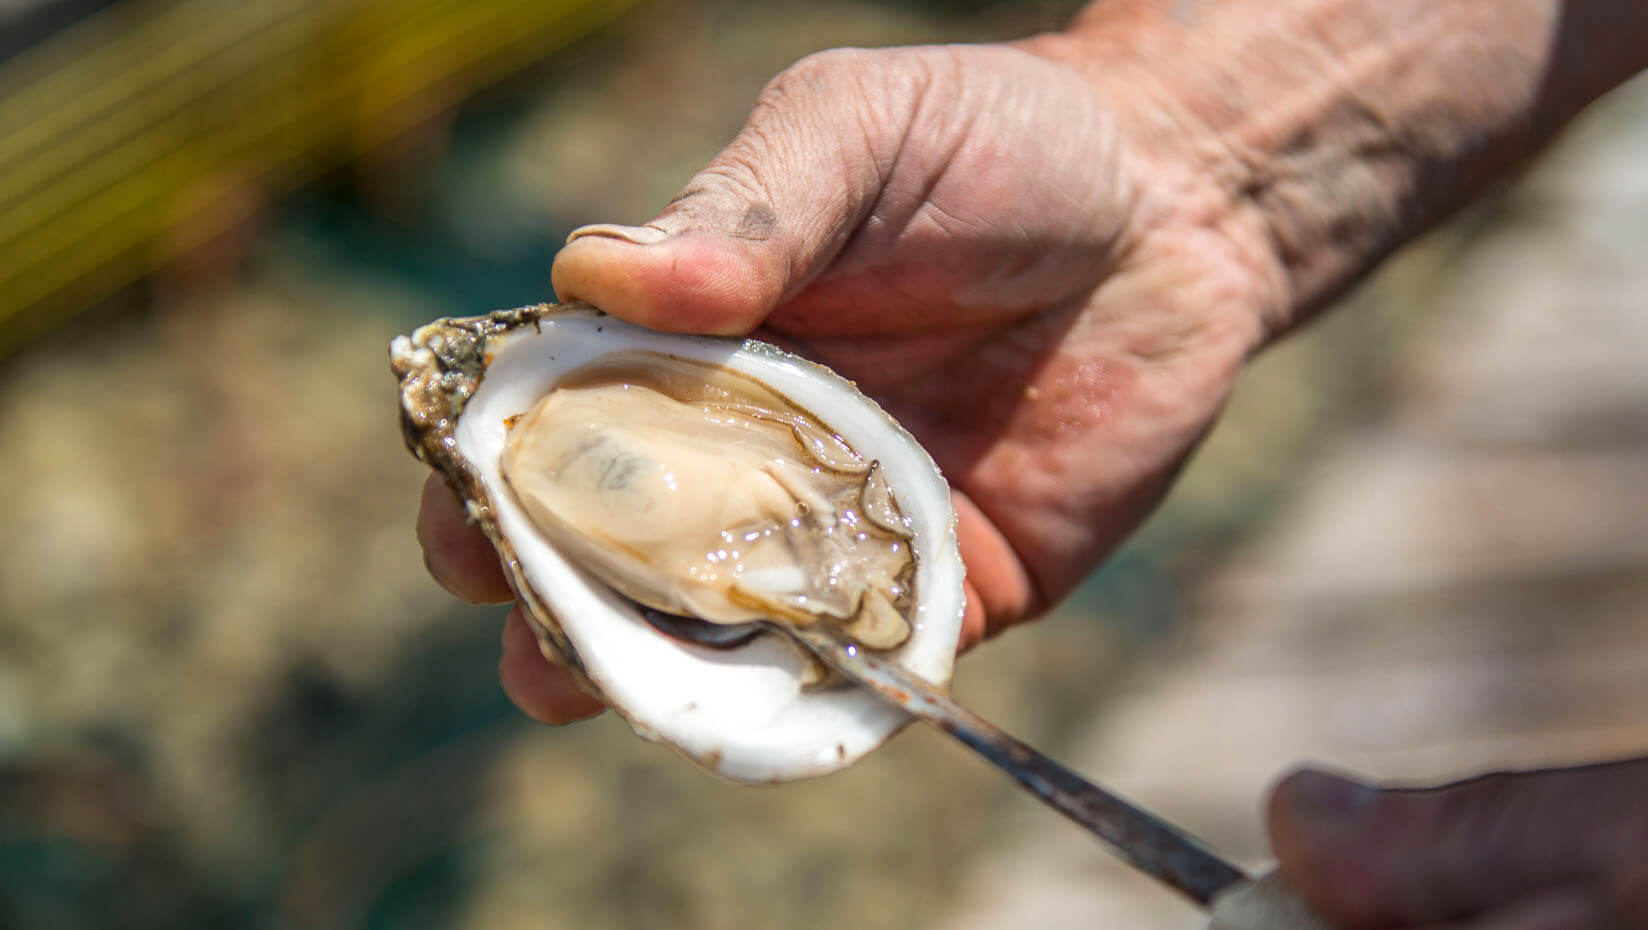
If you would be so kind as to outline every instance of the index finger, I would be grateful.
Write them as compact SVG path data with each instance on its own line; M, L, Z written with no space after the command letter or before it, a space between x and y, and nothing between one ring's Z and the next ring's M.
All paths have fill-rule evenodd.
M431 474L423 487L417 524L417 537L423 549L426 566L434 579L454 595L472 603L504 603L514 598L492 545L480 531L469 522L463 505L437 474Z

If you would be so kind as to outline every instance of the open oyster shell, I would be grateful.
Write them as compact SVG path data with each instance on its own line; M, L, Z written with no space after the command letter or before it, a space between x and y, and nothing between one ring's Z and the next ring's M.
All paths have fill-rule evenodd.
M403 428L413 453L438 470L466 503L469 515L495 546L547 656L564 664L646 738L663 741L712 772L742 782L772 782L824 774L849 765L908 722L904 715L851 686L808 687L809 661L787 642L765 635L732 650L715 650L669 638L645 620L640 606L572 561L533 521L500 471L510 427L572 373L610 356L648 353L731 370L773 391L827 427L866 462L873 461L907 523L914 564L909 638L886 655L915 674L942 687L949 679L964 606L961 564L947 485L926 452L876 404L833 372L762 342L664 334L624 323L583 304L535 306L477 317L440 320L394 340L390 357L400 383Z

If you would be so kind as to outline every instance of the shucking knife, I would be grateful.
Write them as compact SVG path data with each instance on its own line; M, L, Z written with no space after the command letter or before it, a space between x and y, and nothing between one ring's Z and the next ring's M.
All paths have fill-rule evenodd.
M738 646L764 629L789 638L860 687L955 738L1007 774L1044 803L1094 834L1132 867L1160 881L1211 914L1210 930L1333 930L1273 874L1255 879L1183 830L1087 780L960 705L931 684L818 626L793 626L771 620L727 626L649 611L644 612L655 627L674 637L720 648Z

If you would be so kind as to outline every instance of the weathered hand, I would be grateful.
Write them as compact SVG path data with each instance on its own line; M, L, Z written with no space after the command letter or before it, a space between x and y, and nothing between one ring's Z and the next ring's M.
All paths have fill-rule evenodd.
M1346 930L1618 930L1648 926L1648 758L1618 763L1520 774L1498 774L1429 790L1378 790L1317 772L1298 772L1279 785L1270 803L1270 829L1283 876L1322 915Z
M1014 45L838 51L808 58L773 81L741 135L647 227L596 229L570 243L554 265L556 290L643 325L681 331L766 334L832 365L870 390L930 448L955 487L970 583L966 643L1033 615L1061 596L1148 512L1217 413L1243 360L1262 343L1342 292L1379 259L1521 164L1587 103L1644 66L1648 5L1620 0L1521 3L1333 0L1110 0L1092 5L1070 31ZM1485 780L1431 792L1359 793L1317 775L1285 782L1272 805L1272 832L1287 882L1345 927L1474 930L1597 930L1648 925L1648 761ZM510 597L490 550L442 486L429 485L418 527L433 574L473 601ZM600 707L542 657L518 612L505 627L501 680L516 702L538 719L564 722Z
M1148 513L1221 407L1242 361L1261 342L1266 312L1282 303L1280 273L1263 237L1239 221L1205 141L1148 123L1151 113L1116 84L1107 92L1033 44L832 51L805 59L771 83L739 137L647 226L581 230L555 260L555 290L642 325L676 331L740 334L755 330L834 367L876 397L928 447L955 488L970 584L966 644L1037 613L1064 594ZM486 547L442 489L432 484L419 528L432 570L456 592L483 601L509 596ZM543 662L518 616L506 630L502 680L517 703L539 719L564 720L594 709L558 670Z

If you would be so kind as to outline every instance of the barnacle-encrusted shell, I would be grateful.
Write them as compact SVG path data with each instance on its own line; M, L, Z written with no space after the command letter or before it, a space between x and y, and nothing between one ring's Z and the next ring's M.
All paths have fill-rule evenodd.
M717 651L667 638L644 620L634 587L614 584L623 559L592 573L587 556L543 529L544 513L531 514L502 472L513 425L535 410L553 390L596 369L655 364L672 378L697 370L725 372L771 393L830 440L815 452L842 473L859 472L848 517L863 520L863 534L907 545L914 570L879 569L893 578L849 585L847 632L871 632L863 593L880 584L899 605L910 632L886 633L887 614L878 612L890 658L935 684L948 682L962 614L962 573L947 488L928 455L874 403L832 372L764 343L666 334L631 326L583 305L542 305L478 317L437 321L393 342L390 355L401 385L403 427L413 452L441 472L464 500L471 517L494 544L549 656L564 663L644 736L662 740L712 771L740 781L775 781L820 774L845 766L879 744L906 721L901 713L848 686L809 690L802 682L810 664L789 644L764 636L734 650ZM797 432L797 442L821 442L813 433ZM811 489L793 489L791 506Z

